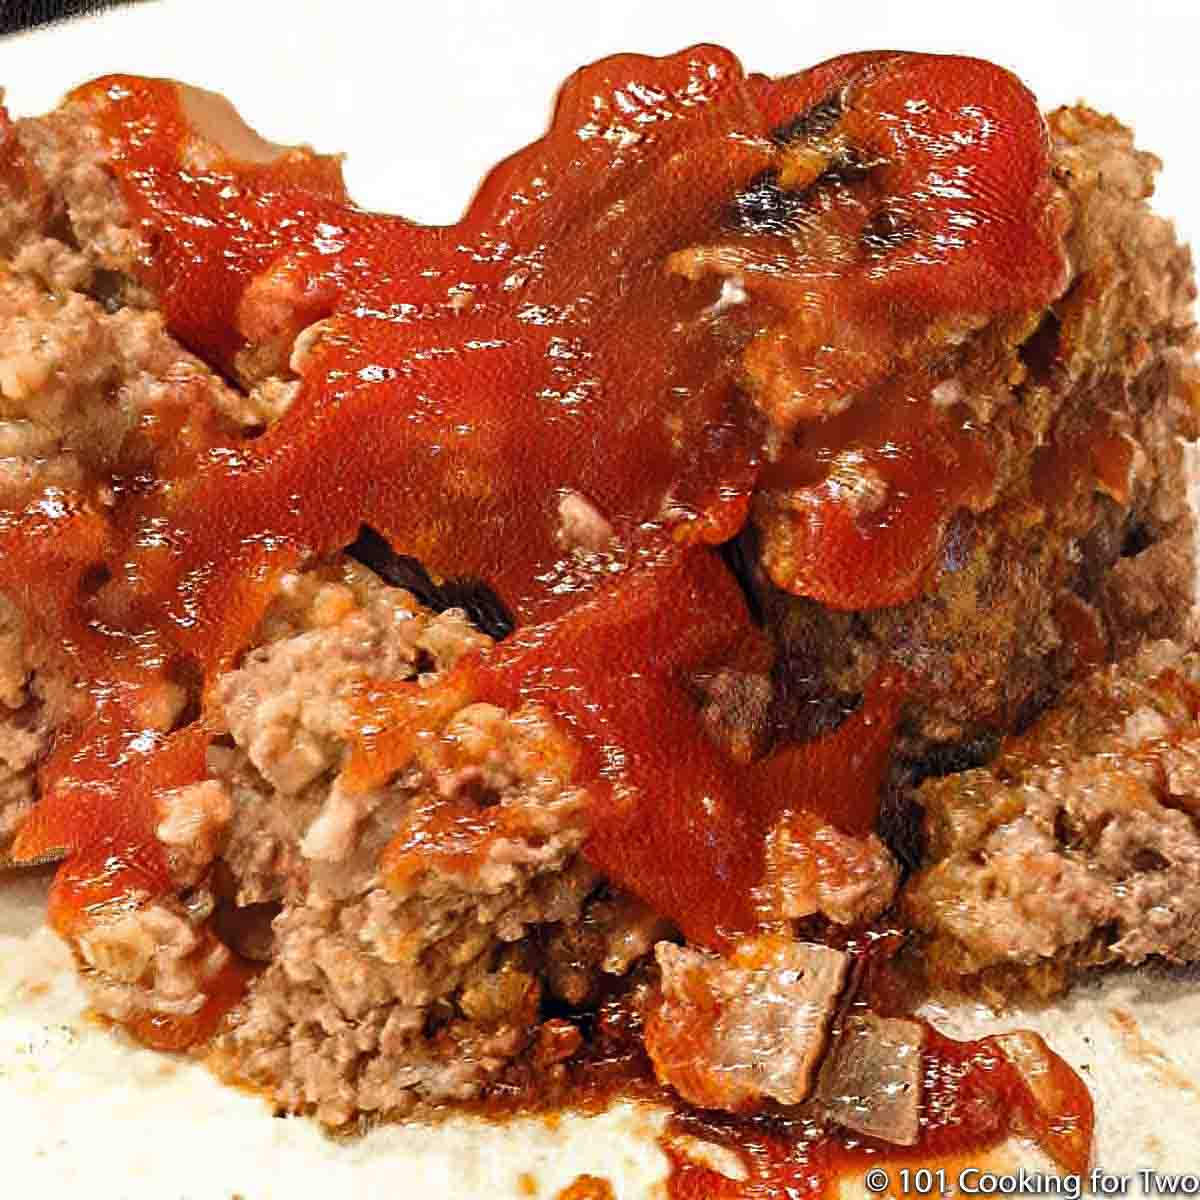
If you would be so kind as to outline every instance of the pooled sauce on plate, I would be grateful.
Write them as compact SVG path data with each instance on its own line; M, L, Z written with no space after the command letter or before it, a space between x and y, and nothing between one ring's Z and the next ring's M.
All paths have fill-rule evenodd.
M1031 1136L1062 1170L1075 1175L1087 1170L1094 1118L1091 1096L1075 1072L1034 1034L1021 1035L1042 1054L1035 1085L1024 1076L1003 1050L1003 1038L989 1037L967 1042L954 1041L929 1029L922 1057L922 1123L917 1144L904 1148L830 1128L808 1118L782 1115L751 1118L683 1112L673 1116L670 1129L731 1148L745 1166L746 1179L733 1179L686 1156L668 1140L665 1147L673 1162L668 1194L675 1200L742 1200L826 1195L831 1182L844 1175L859 1177L874 1164L887 1164L894 1194L901 1194L899 1167L945 1168L951 1182L962 1166L979 1165L981 1153L1015 1136ZM1045 1096L1052 1097L1053 1109L1044 1107Z
M614 1096L632 1096L675 1108L659 1141L672 1164L667 1193L674 1200L744 1200L828 1195L837 1178L860 1178L870 1167L885 1164L895 1186L899 1167L944 1168L951 1181L964 1166L979 1166L987 1153L1014 1137L1032 1139L1059 1168L1074 1175L1085 1171L1090 1159L1095 1114L1089 1090L1074 1070L1034 1033L1001 1034L962 1042L940 1034L926 1023L921 1058L921 1120L915 1145L902 1147L836 1127L810 1106L745 1115L700 1111L682 1104L670 1090L658 1084L642 1046L641 1013L634 997L620 993L598 1006L594 1026L582 1052L566 1063L550 1092L536 1075L512 1082L478 1107L486 1115L503 1115L566 1102L589 1109L605 1107ZM864 969L855 1001L843 1017L860 1010L899 1016L912 1010L913 984L891 959L904 938L900 930L883 925L850 935L841 945ZM718 1165L693 1150L695 1141L728 1149L733 1158ZM735 1179L718 1168L739 1164Z

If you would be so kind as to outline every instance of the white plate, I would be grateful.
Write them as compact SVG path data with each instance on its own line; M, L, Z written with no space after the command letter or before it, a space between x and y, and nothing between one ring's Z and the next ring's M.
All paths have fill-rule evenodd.
M172 76L225 93L269 139L346 151L349 186L359 203L428 221L453 221L490 164L541 134L557 84L582 63L622 49L662 54L701 40L727 44L749 68L781 74L848 50L886 47L972 53L1001 62L1026 79L1047 107L1082 97L1136 125L1141 143L1166 159L1158 205L1189 233L1200 231L1200 158L1195 129L1200 91L1194 60L1200 16L1192 0L1134 5L1082 3L853 3L609 0L605 3L371 3L364 0L196 0L145 5L0 41L0 80L17 115L45 111L73 84L112 70ZM4 1195L85 1195L90 1200L250 1200L429 1196L457 1200L553 1195L582 1172L609 1178L618 1200L659 1194L667 1163L654 1143L662 1115L626 1106L604 1116L493 1127L470 1121L383 1129L356 1143L332 1143L309 1122L272 1120L261 1100L218 1086L199 1068L141 1050L87 1022L64 948L39 925L45 879L7 876L0 879L0 1172ZM975 1010L938 1017L959 1033L1035 1024L1089 1079L1098 1103L1101 1158L1111 1171L1200 1169L1193 1146L1200 1119L1200 992L1179 977L1160 973L1112 978L1039 1015L1002 1019Z

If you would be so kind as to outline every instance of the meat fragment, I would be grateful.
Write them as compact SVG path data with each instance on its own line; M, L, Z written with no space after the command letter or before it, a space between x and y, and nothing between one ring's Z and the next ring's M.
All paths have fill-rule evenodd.
M77 938L78 950L88 971L84 978L92 1004L101 1014L130 1025L144 1019L194 1017L203 1009L213 987L218 986L230 962L230 951L211 936L202 924L206 911L197 918L176 902L157 902L98 920Z
M1200 664L1195 653L1170 642L1156 642L1122 664L1101 669L1074 687L1027 733L1010 741L991 765L925 783L920 790L930 848L927 864L908 884L903 902L915 924L929 935L927 956L937 976L951 982L982 973L1045 987L1060 987L1072 968L1098 962L1140 962L1150 956L1189 962L1200 956L1200 798L1195 764L1200 753Z
M218 847L232 815L232 801L228 790L217 780L206 780L183 788L160 793L157 798L160 822L156 830L157 836L167 850L173 880L179 887L187 887L196 883L216 856Z
M579 921L558 926L549 932L545 945L546 981L552 993L573 1006L580 1006L593 1001L601 994L606 978L625 975L662 940L673 936L675 932L670 923L636 897L605 888L588 902Z
M919 1132L922 1067L921 1053L925 1038L925 1027L918 1022L866 1014L848 1019L832 1047L820 1073L817 1096L828 1115L842 1127L898 1145L915 1145Z
M32 643L20 614L4 595L0 593L0 867L5 863L10 845L33 808L37 792L36 769L51 745L55 728L71 711L74 690L70 679L47 663L40 648Z
M614 537L614 529L594 504L579 492L568 492L559 502L559 540L565 549L597 553L604 550Z
M753 1111L769 1099L788 1106L800 1103L812 1090L816 1066L825 1049L828 1025L848 968L845 954L829 947L768 936L741 942L731 958L665 942L656 947L656 957L662 972L661 1001L646 1021L646 1046L659 1080L672 1086L683 1098L698 1106L740 1112Z
M875 833L860 838L846 834L808 812L786 814L772 829L767 840L765 879L759 890L761 909L767 918L777 921L803 918L818 913L841 925L870 922L881 914L891 902L899 882L899 868L889 851Z
M261 426L286 404L285 395L238 391L170 336L150 290L132 278L147 249L107 164L110 149L86 104L70 102L46 117L13 122L0 109L0 503L16 524L36 513L70 515L89 528L84 562L64 564L59 585L71 593L76 571L83 573L100 620L120 623L129 617L130 598L120 585L103 587L107 571L99 568L118 491L142 493L157 473L159 486L174 487L204 449L243 426ZM45 756L55 732L80 706L83 694L61 661L64 636L54 625L59 600L47 578L18 579L0 602L0 862L5 859L36 798L34 767ZM167 733L186 711L190 697L179 684L166 678L148 689L135 714L147 729ZM160 545L160 527L151 519L135 531L140 544ZM28 537L70 541L64 533L30 531ZM12 543L5 556L17 560Z
M218 678L215 699L233 736L265 779L285 794L297 794L338 762L354 721L353 704L368 681L413 677L423 668L447 668L463 654L487 643L456 610L434 616L420 609L406 591L383 586L369 571L345 560L337 572L285 577L281 598L266 618L268 640L247 655L239 668ZM278 636L295 629L294 636Z
M16 610L0 594L0 862L4 859L7 846L32 808L35 792L34 765L48 744L48 731L39 729L37 721L31 720L30 701L26 686L28 673L22 624Z

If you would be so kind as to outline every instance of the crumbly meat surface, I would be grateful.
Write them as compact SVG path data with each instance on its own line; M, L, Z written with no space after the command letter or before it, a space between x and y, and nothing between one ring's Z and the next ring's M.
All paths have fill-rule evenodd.
M35 794L34 764L45 748L46 739L27 685L29 671L25 658L25 641L21 616L6 599L0 596L0 855L32 807Z
M118 467L129 473L147 454L141 430L174 429L185 463L189 428L214 421L235 429L263 427L286 410L294 385L285 374L267 376L244 388L233 387L166 333L152 293L132 280L142 243L111 175L105 169L105 152L98 129L81 105L71 103L44 117L13 122L0 112L0 507L18 512L29 503L76 489ZM0 861L34 799L34 768L47 749L54 729L70 713L76 681L67 678L21 620L20 611L37 611L37 581L30 581L30 595L0 597ZM181 694L163 695L154 727L169 729L186 699ZM115 497L101 495L100 503L112 505Z
M433 614L349 559L319 571L284 578L258 647L216 684L216 713L228 724L228 737L209 751L211 779L166 804L158 836L171 848L178 883L240 954L267 963L214 1046L220 1071L268 1090L282 1109L314 1113L336 1126L367 1112L401 1116L421 1104L474 1098L521 1055L545 1054L554 1030L541 1039L543 994L579 1003L598 992L601 978L627 973L670 928L633 899L606 892L578 854L585 831L583 796L569 784L574 751L568 739L533 706L511 713L487 704L471 704L452 717L439 739L387 788L361 795L342 788L349 709L363 684L386 677L431 684L460 657L486 641L457 610ZM96 1005L111 1015L180 1011L203 1004L207 961L183 935L189 927L155 904L91 935L103 948L86 956ZM424 820L444 805L502 817L499 834L444 861L388 870L384 848L408 837L420 844ZM113 945L152 946L166 946L121 971Z
M1001 987L1022 984L1041 990L1059 989L1079 967L1097 963L1137 963L1153 955L1177 962L1194 961L1200 952L1200 672L1195 652L1170 641L1152 642L1123 663L1102 669L1070 689L1060 703L988 766L926 782L919 792L929 840L929 863L910 881L902 901L913 924L927 935L921 952L937 980L960 985L977 977Z
M112 375L114 366L134 379L147 372L145 384L180 384L179 375L203 374L207 401L228 420L243 428L261 427L280 417L294 396L294 376L285 360L241 376L242 387L231 387L165 336L152 346L139 345L137 335L161 327L155 293L138 279L138 267L148 250L107 166L109 150L93 114L83 100L69 100L51 114L17 121L0 120L0 255L11 270L69 308L58 320L67 352L79 353L85 345L76 331L88 329L93 339L86 366L98 376ZM249 135L225 100L194 88L182 89L195 108L218 107L223 124L234 123ZM113 320L105 334L91 331L88 316L77 309L85 297L97 303ZM71 387L87 387L88 377L60 362L46 364L43 355L42 366ZM141 330L122 328L137 325L139 314L152 318ZM94 401L105 393L104 378L91 393ZM6 368L5 375L24 364L20 360Z
M210 779L159 798L159 830L179 894L98 923L79 939L81 961L96 1011L126 1022L198 1013L229 961L228 947L266 966L216 1045L221 1070L266 1089L282 1107L340 1125L362 1113L405 1113L421 1102L471 1098L523 1053L548 1069L578 1042L550 1026L540 1038L542 995L580 1006L644 959L672 927L634 898L604 887L577 854L584 834L582 797L566 787L571 747L539 712L475 705L451 721L444 747L380 793L349 797L337 787L354 693L369 679L434 680L461 656L488 643L460 611L433 614L350 560L284 578L255 648L214 685L214 706L228 733L210 752ZM103 142L85 107L70 103L48 117L0 125L0 502L8 508L138 460L138 429L153 421L186 430L189 419L260 428L284 412L294 388L287 349L248 355L242 387L231 386L165 334L153 294L132 279L143 246L105 164ZM70 708L75 683L44 661L15 604L0 595L0 859L34 803L38 762ZM413 872L399 886L384 886L378 860L382 847L443 804L507 810L507 831L470 864ZM164 698L157 726L169 730L186 701L183 691Z

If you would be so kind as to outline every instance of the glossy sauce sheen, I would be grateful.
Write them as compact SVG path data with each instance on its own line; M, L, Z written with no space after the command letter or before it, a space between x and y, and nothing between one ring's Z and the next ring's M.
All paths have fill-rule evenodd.
M723 948L758 925L753 892L764 876L764 835L786 811L813 810L859 834L871 830L902 693L900 676L883 672L873 683L861 708L830 735L778 751L753 765L739 765L697 729L696 702L687 680L718 665L762 666L770 654L762 634L750 625L737 585L715 554L694 554L633 570L617 584L601 589L554 622L519 631L486 658L469 660L432 690L400 685L374 691L368 707L377 731L364 736L348 767L349 778L362 789L376 786L411 755L412 737L476 699L512 708L531 701L540 704L574 732L584 751L577 775L589 781L592 793L586 854L605 875L667 915L695 942ZM453 853L465 870L485 852L489 837L504 834L505 809L496 807L471 816L471 838L454 842ZM388 847L384 870L404 874L431 853L427 840Z
M1031 1136L1064 1172L1079 1174L1087 1170L1094 1122L1093 1104L1084 1084L1064 1061L1040 1044L1046 1071L1034 1090L1009 1059L997 1037L958 1043L929 1029L922 1057L922 1119L917 1145L901 1149L868 1137L831 1130L811 1120L784 1117L738 1118L683 1113L673 1118L671 1129L733 1148L743 1162L749 1178L736 1181L691 1160L667 1140L664 1146L673 1164L667 1193L674 1200L768 1200L828 1196L831 1182L843 1176L858 1178L873 1165L884 1164L891 1173L893 1194L901 1194L896 1170L904 1166L944 1167L951 1182L963 1167L982 1165L981 1154L1012 1136ZM1042 1095L1053 1097L1054 1108L1044 1107Z
M80 712L42 768L42 801L16 843L20 858L70 851L55 892L54 922L69 934L113 904L140 904L171 887L155 831L154 794L204 775L204 720L164 733L146 718L165 680L207 686L249 646L281 574L348 545L365 522L436 576L486 579L518 620L514 637L427 691L382 687L366 696L348 777L364 788L387 780L462 702L539 703L578 736L577 780L593 797L587 853L605 874L674 918L695 941L721 948L753 928L765 830L786 811L810 809L857 833L870 829L903 687L884 667L857 714L832 735L737 766L701 730L692 677L725 665L762 669L771 652L713 551L745 524L763 463L767 418L776 423L776 458L762 487L793 494L798 568L779 583L829 604L855 609L907 599L924 588L948 517L985 494L990 474L971 430L906 396L876 398L875 416L846 424L820 406L830 396L875 387L894 364L892 352L944 322L1044 305L1062 284L1061 246L1050 203L1045 130L1031 96L1006 72L972 60L889 54L849 56L782 81L747 76L727 51L701 46L661 60L620 55L580 71L562 90L548 135L494 169L459 224L434 229L352 207L335 162L302 150L247 161L199 134L178 88L164 81L109 76L73 94L109 137L112 170L147 245L141 276L157 292L171 333L230 378L245 366L247 347L289 349L300 332L321 321L301 360L299 396L278 423L252 439L222 425L201 398L169 429L148 421L131 438L125 466L87 490L0 514L0 586L81 679ZM840 96L842 133L871 161L854 179L792 180L796 228L751 230L738 220L739 197L803 171L803 113ZM446 812L386 853L385 868L399 877L423 854L467 867L496 831L484 816ZM893 485L886 507L869 519L852 513L824 473L847 445L875 463ZM614 530L606 551L583 559L560 546L558 505L571 492L585 497ZM762 396L794 376L816 382L782 421ZM863 233L889 204L904 210L904 236L877 247ZM721 271L744 278L745 302L719 304ZM197 1028L152 1031L159 1045L205 1036L209 1013ZM724 247L687 265L679 252Z
M834 1126L809 1107L742 1116L679 1110L668 1124L662 1144L673 1165L667 1191L672 1200L762 1200L829 1196L839 1179L858 1180L873 1166L884 1165L890 1173L892 1194L900 1195L898 1168L943 1167L951 1183L965 1166L983 1167L987 1153L1013 1137L1031 1139L1064 1172L1081 1175L1089 1166L1095 1117L1092 1099L1082 1079L1035 1034L1025 1032L964 1041L949 1039L924 1022L925 1038L921 1052L920 1119L916 1144L905 1148ZM902 930L882 926L844 935L839 947L851 957L858 980L857 995L843 1018L857 1012L906 1017L914 1004L914 982L894 958L904 941ZM748 1177L735 1181L692 1160L670 1136L680 1133L729 1147L738 1155Z

